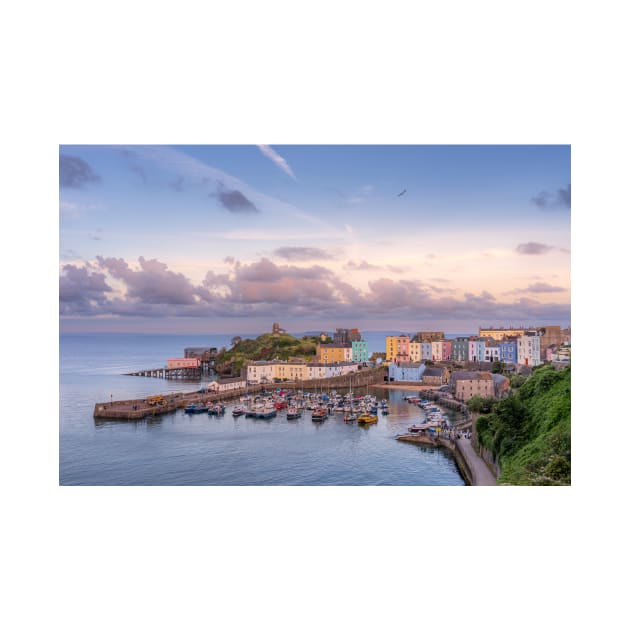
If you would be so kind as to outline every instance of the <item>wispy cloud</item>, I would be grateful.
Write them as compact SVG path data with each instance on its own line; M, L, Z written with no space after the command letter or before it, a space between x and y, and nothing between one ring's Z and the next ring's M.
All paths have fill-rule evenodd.
M274 255L285 259L291 261L325 260L334 258L331 254L322 248L314 247L295 247L283 247L276 249L273 253Z
M345 269L356 271L386 271L399 274L404 272L407 268L391 265L375 265L364 260L355 263L353 260L349 260L344 266Z
M297 179L287 161L276 152L268 145L258 145L258 147L263 154L273 162L284 172L292 178L297 181Z
M515 252L521 255L542 255L550 253L550 252L559 251L563 253L570 253L569 249L557 247L542 243L536 242L528 242L517 245Z
M521 255L540 255L548 253L554 249L552 246L543 243L533 242L529 242L527 243L519 244L516 248L516 252Z
M263 209L266 214L273 214L307 222L322 229L330 230L332 235L337 229L319 217L306 212L291 204L262 192L226 172L209 165L200 160L172 147L154 146L133 146L133 154L137 157L149 161L161 169L173 174L182 175L185 179L187 184L214 187L224 187L230 190L236 190L243 194L255 207ZM129 150L123 147L122 151Z
M527 287L523 289L517 289L509 293L561 293L567 291L567 289L563 287L555 286L542 282L536 282L538 283L531 284Z

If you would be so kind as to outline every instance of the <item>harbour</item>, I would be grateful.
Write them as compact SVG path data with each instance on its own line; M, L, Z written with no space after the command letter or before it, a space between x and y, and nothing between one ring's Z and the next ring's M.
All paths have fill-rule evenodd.
M378 421L367 425L344 421L344 414L330 414L323 422L312 422L311 410L303 410L299 417L290 420L287 407L268 420L233 415L243 393L224 400L225 410L221 415L185 413L185 406L208 381L189 382L124 376L126 365L155 364L164 356L192 341L191 337L171 336L129 336L112 334L67 336L62 343L60 438L60 484L66 485L466 485L454 457L444 449L406 444L394 438L419 421L420 413L403 399L404 394L414 394L417 390L383 390L371 385L359 388L353 383L352 389L359 397L369 393L379 399L388 398L388 414L378 411ZM172 411L147 415L135 419L94 417L94 401L138 401L151 396L171 397L179 403ZM327 393L327 388L321 382L311 393ZM304 389L287 385L280 386L288 393ZM347 393L347 388L336 387L338 392ZM207 402L219 397L208 394ZM257 396L262 390L248 392Z

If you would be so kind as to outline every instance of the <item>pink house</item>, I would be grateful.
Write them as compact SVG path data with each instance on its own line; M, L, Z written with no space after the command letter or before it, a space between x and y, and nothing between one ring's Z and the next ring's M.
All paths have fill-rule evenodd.
M452 345L451 341L442 341L442 360L450 360L451 358L452 349Z
M398 363L403 362L408 362L410 359L410 340L409 336L404 335L397 337L397 356L396 358Z

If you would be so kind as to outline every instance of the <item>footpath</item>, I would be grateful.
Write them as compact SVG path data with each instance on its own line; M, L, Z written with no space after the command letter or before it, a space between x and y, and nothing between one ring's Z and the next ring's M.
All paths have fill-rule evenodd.
M462 437L458 439L459 448L468 465L473 478L473 485L478 486L492 486L496 485L496 480L494 476L483 459L476 453L471 443L470 438Z

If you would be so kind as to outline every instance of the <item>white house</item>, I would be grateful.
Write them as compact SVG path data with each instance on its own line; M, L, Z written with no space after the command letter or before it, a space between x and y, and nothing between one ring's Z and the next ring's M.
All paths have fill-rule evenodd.
M220 379L215 381L211 381L208 385L208 392L218 392L222 393L236 390L245 389L246 385L246 381L244 378L236 377L237 378Z
M527 333L517 338L517 361L519 365L533 366L541 365L540 350L540 336L536 333Z

